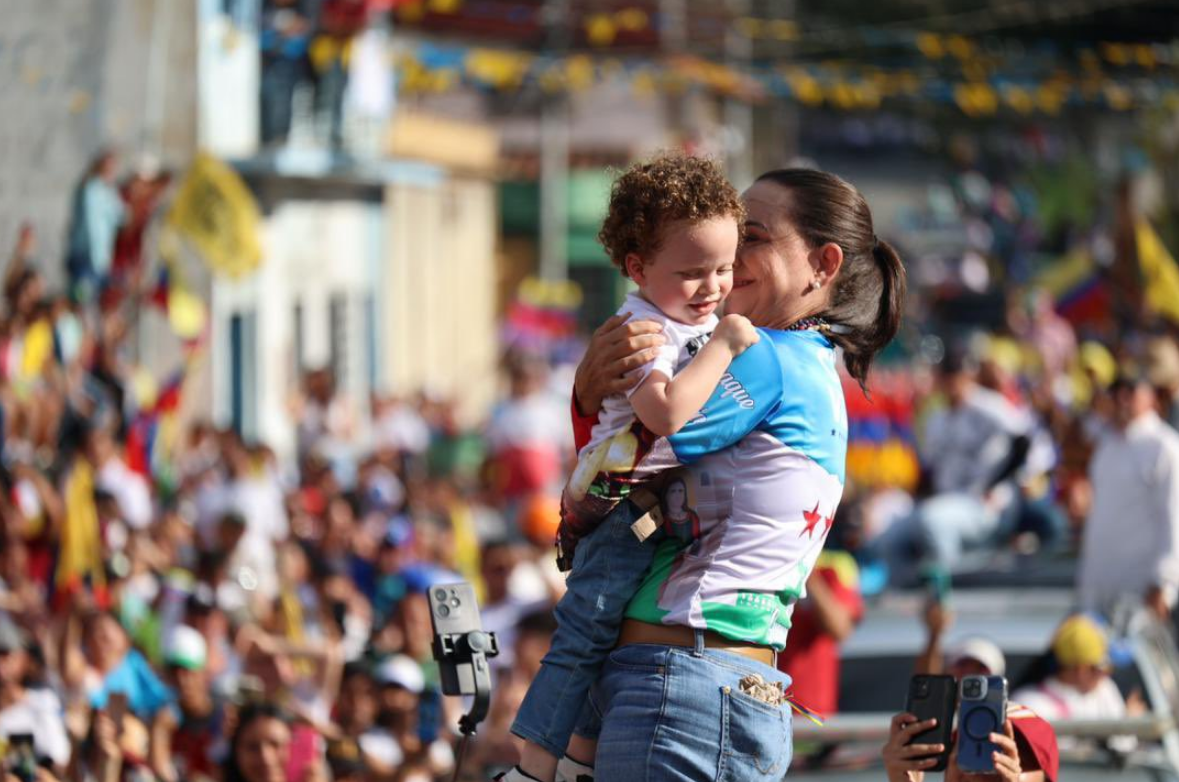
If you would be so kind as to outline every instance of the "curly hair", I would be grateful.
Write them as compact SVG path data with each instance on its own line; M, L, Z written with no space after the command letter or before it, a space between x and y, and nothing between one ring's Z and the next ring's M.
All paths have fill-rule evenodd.
M598 238L613 262L626 277L626 257L633 253L646 260L659 249L667 224L684 219L693 224L719 217L732 217L743 227L745 210L738 193L714 161L679 153L667 153L632 166L614 181L608 209Z

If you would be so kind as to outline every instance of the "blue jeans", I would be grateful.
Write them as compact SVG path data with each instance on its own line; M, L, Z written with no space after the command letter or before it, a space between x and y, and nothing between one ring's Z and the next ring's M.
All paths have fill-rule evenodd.
M594 777L612 782L761 782L785 778L792 758L792 724L789 704L773 706L742 693L739 683L746 675L759 674L764 680L791 682L786 675L766 665L732 653L704 648L702 632L697 633L696 648L635 644L613 651L591 695L589 706L576 732L598 740Z
M554 610L558 626L539 672L533 681L511 728L513 733L540 746L558 758L562 756L585 704L588 693L616 642L625 609L644 577L655 553L654 540L639 541L629 527L643 512L628 501L617 507L596 530L578 543L567 583L567 591Z

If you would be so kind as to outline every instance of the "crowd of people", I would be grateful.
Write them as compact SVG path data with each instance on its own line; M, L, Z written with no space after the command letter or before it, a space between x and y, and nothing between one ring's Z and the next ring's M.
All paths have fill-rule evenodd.
M508 351L503 364L505 395L481 427L463 427L451 399L372 396L367 409L355 409L326 369L307 372L289 410L297 446L286 458L232 430L196 418L168 442L144 443L174 388L145 401L134 355L135 314L152 296L141 265L142 234L165 178L145 170L119 186L115 156L102 155L76 191L64 292L51 292L36 262L36 236L24 229L4 273L0 322L0 736L9 773L21 779L250 780L434 780L449 777L460 759L456 725L464 704L441 694L426 593L433 584L463 579L476 585L484 627L499 637L491 715L465 752L464 769L472 780L511 768L521 759L511 726L557 627L552 611L565 586L553 555L561 490L574 466L570 376L533 351ZM884 365L881 375L894 390L923 467L919 483L851 481L827 525L832 535L802 591L780 666L792 678L794 699L825 715L839 711L839 649L882 588L923 585L931 591L930 648L919 668L1003 672L1002 652L979 643L941 658L939 604L955 573L1005 554L1079 559L1079 604L1109 617L1129 599L1168 621L1179 598L1179 347L1174 327L1157 320L1126 329L1116 344L1098 341L1060 316L1042 292L1012 298L1005 324L950 344L940 357ZM1104 716L1126 708L1105 674L1109 641L1091 621L1075 619L1061 627L1052 646L1057 661L1039 686L1015 699L1046 716ZM1032 768L1042 745L1018 729L1000 745ZM890 774L920 770L892 743ZM685 500L668 518L690 527L692 511ZM848 378L845 394L864 393Z

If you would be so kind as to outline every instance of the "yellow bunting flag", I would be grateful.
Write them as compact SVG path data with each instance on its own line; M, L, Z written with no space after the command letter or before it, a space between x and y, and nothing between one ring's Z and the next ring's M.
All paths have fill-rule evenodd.
M200 153L186 174L167 218L168 225L193 246L215 272L233 277L239 277L254 271L263 260L259 231L260 216L254 197L235 170L210 155Z
M62 532L55 583L59 589L80 588L84 579L89 577L94 588L106 585L102 559L98 515L94 497L94 480L92 466L83 458L77 458L69 475L65 488L65 516Z
M1154 229L1146 219L1138 220L1135 231L1140 267L1143 275L1146 303L1149 308L1173 323L1179 324L1179 266Z

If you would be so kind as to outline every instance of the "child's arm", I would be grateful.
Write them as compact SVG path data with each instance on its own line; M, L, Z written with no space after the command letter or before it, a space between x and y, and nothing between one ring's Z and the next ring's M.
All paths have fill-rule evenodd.
M671 379L659 371L653 371L631 396L630 401L637 417L649 431L661 437L674 434L696 415L709 399L734 358L760 339L758 334L747 318L737 315L728 315L721 321L710 340L681 372Z

